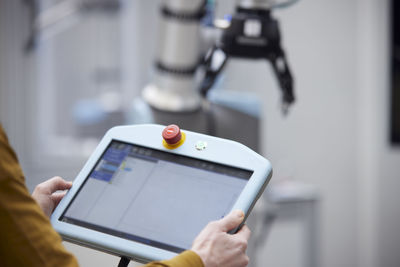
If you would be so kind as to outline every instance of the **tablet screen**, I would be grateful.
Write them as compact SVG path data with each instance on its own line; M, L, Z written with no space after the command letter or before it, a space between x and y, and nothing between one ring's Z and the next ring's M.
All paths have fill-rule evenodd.
M103 154L73 199L60 218L61 221L164 249L178 253L191 247L193 240L208 222L221 218L229 212L252 174L252 171L247 170L161 151L133 144L113 140Z

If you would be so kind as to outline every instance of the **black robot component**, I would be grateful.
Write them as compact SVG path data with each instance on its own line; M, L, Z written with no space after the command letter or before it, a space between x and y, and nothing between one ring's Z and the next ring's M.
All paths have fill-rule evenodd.
M293 91L293 79L283 50L281 46L281 41L278 21L271 16L271 11L264 9L250 9L239 7L236 12L232 17L230 24L227 28L223 30L221 39L213 47L206 56L204 60L205 76L200 89L203 96L205 97L230 57L235 57L253 59L266 59L271 62L274 72L277 77L282 93L282 104L283 110L286 114L289 106L293 103L295 99Z

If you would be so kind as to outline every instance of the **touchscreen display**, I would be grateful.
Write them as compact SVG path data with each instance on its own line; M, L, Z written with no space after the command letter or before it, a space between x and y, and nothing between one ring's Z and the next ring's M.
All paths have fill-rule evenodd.
M88 176L78 192L60 218L61 221L73 224L178 253L191 247L193 240L209 221L219 219L228 213L252 174L252 171L237 168L169 153L136 145L113 140Z

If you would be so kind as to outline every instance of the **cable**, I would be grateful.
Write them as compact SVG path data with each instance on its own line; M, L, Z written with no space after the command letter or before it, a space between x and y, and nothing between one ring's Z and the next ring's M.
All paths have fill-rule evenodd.
M130 259L126 257L122 256L119 262L118 267L127 267L130 262Z
M270 8L276 9L274 8L285 8L294 4L300 0L288 0L286 1L282 1L284 2L277 3Z

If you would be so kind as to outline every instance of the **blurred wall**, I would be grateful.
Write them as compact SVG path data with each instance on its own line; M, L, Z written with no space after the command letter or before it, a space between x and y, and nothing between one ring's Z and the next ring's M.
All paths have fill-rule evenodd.
M25 105L24 94L24 90L27 86L26 76L29 75L30 66L27 65L30 59L25 58L22 52L24 43L23 42L28 35L28 29L29 17L27 9L23 8L21 1L12 1L2 0L0 3L0 120L11 136L10 140L17 149L22 151L23 146L20 142L24 140L22 127L25 123L25 115L27 110Z
M321 266L335 267L340 266L358 266L358 233L357 208L358 201L357 160L357 139L359 134L357 126L357 28L357 1L328 1L305 0L285 10L278 10L274 13L280 22L284 46L295 78L295 89L297 100L287 117L282 116L280 109L280 95L276 80L267 64L260 62L255 66L251 63L238 61L234 66L232 61L225 79L230 88L256 90L262 99L264 108L263 133L264 155L270 159L274 168L273 181L286 180L302 181L316 185L320 194L320 208L319 251L316 251ZM295 266L290 260L291 250L281 250L279 254L271 255L268 247L274 247L274 240L267 240L263 260L266 266L280 266ZM274 228L270 236L293 241L293 231L280 231L280 236L273 235ZM276 258L271 262L270 257ZM286 245L290 247L291 241ZM282 226L276 225L277 229Z
M387 60L388 53L387 36L388 2L371 0L342 0L330 1L304 0L287 9L275 11L275 15L280 21L284 45L295 77L297 101L286 118L282 116L279 109L280 99L277 83L267 63L236 60L230 61L225 73L223 87L232 90L250 90L258 94L263 103L263 154L271 160L275 169L273 181L290 180L300 181L316 185L320 193L320 246L319 250L320 266L329 267L378 266L389 267L400 266L400 236L397 229L400 224L400 210L397 206L400 168L400 150L388 145L389 97ZM73 178L83 162L62 162L57 165L35 167L31 156L29 136L36 124L35 119L28 111L35 110L35 97L32 93L32 84L35 80L35 57L23 55L21 48L27 37L28 15L22 1L0 0L0 119L18 153L24 167L30 189L45 178L55 174ZM131 29L136 32L127 42L132 45L134 51L121 63L134 72L132 90L138 92L149 76L153 44L149 43L154 33L147 30L157 25L154 15L159 1L147 2L134 6L140 10L139 17L146 22ZM91 258L97 258L102 264L117 263L115 258L68 245L78 256L83 266L90 266ZM268 257L268 251L273 241L268 240L261 259L273 266L279 266L279 258L293 254L290 248L274 256L278 261L271 261ZM221 14L233 11L233 1L218 1L218 10ZM280 242L291 239L291 231L279 231ZM125 23L123 34L130 31ZM137 20L127 20L133 24ZM125 91L130 89L127 83Z

